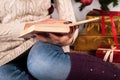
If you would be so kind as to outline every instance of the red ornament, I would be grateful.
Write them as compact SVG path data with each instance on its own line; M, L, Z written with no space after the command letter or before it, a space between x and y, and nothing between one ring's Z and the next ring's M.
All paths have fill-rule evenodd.
M83 4L82 5L86 6L90 5L93 1L94 0L81 0L79 1Z

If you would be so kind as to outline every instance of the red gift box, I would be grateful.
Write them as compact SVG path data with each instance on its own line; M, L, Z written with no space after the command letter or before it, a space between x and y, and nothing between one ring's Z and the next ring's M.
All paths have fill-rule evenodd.
M97 49L96 53L96 57L103 59L105 61L116 63L120 63L120 49L117 48L112 46L113 47L108 46L106 47L103 48L103 47Z

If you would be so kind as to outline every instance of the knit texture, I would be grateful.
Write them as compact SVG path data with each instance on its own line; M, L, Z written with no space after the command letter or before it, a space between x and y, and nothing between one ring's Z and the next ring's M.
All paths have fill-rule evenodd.
M51 6L51 0L0 0L0 33L0 66L5 64L21 55L22 54L27 50L32 47L32 45L38 40L31 38L32 39L27 39L19 38L19 36L20 32L24 30L24 27L26 23L36 22L38 21L42 21L47 19L51 17L50 16L48 10ZM59 10L57 10L59 15L60 20L61 19L65 19L68 20L75 21L75 17L73 13L72 5L70 0L64 0L66 1L60 0L55 0L56 4L56 5ZM66 50L68 51L69 49L67 48ZM69 11L70 9L71 13Z

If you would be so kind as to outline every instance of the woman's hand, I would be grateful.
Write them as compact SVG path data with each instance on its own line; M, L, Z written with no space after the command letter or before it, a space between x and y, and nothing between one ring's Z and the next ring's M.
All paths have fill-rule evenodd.
M61 36L57 36L53 33L48 33L49 35L49 37L47 38L42 35L34 34L36 37L37 38L42 41L51 43L57 45L61 46L68 45L72 42L73 38L73 36L69 34L64 34Z
M70 30L70 32L65 34L61 33L60 32L58 36L58 32L57 34L55 33L44 33L48 35L47 38L45 35L41 34L37 34L37 33L33 35L36 37L36 38L44 42L48 42L53 44L61 46L68 45L72 42L73 38L73 35L77 27L75 26L76 27L71 27ZM50 22L50 24L53 23L59 23L64 24L65 23L69 23L69 22L64 20L60 20L48 19L48 20L35 23L36 24L45 23L49 24Z

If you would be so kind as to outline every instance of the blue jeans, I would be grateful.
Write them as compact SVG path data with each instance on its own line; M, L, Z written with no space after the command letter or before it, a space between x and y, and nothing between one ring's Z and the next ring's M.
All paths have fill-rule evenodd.
M29 71L36 79L41 80L65 80L67 77L70 71L71 65L70 56L67 54L65 54L61 47L46 43L38 41L32 48L28 56L27 66Z
M26 71L24 66L23 68L24 64L23 62L23 64L19 63L21 64L15 62L11 62L9 63L4 65L0 67L0 80L29 80L27 72Z
M26 69L24 68L28 68L29 71L36 79L41 80L65 80L67 77L70 71L71 65L70 58L71 57L67 55L69 54L65 54L62 49L61 47L46 43L42 42L40 42L40 41L35 44L34 45L30 51L29 56L28 54L27 65L26 64L26 57L25 59L21 58L21 59L17 61L15 60L4 65L0 67L0 80L29 80L28 74Z

